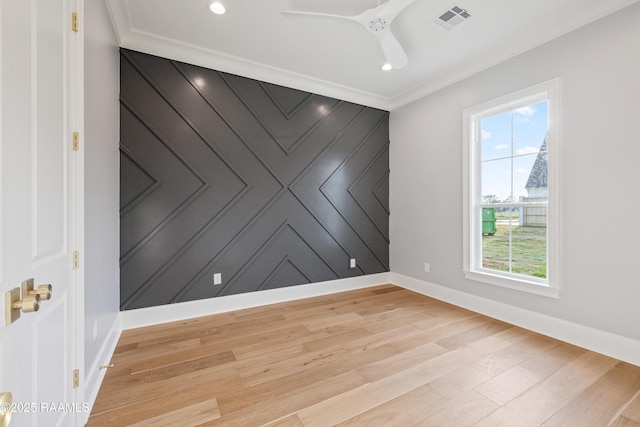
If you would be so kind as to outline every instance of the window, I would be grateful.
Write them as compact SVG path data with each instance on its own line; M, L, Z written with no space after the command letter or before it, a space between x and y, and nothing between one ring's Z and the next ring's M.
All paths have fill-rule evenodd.
M553 297L559 297L559 222L557 109L558 80L556 79L483 104L464 110L464 184L464 265L465 277L478 281Z

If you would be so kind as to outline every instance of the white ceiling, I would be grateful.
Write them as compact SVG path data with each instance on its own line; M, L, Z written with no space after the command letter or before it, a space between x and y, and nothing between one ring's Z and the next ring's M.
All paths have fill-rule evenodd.
M377 39L360 25L352 23L314 23L293 21L280 15L281 10L311 11L342 15L356 15L379 4L376 0L218 0L226 6L227 14L215 15L207 9L211 0L107 0L120 46L181 61L383 109L392 110L511 57L638 1L630 0L416 0L393 21L391 29L409 57L409 64L401 70L383 71L379 68L385 59ZM468 20L447 31L431 21L455 4L465 7L472 15Z

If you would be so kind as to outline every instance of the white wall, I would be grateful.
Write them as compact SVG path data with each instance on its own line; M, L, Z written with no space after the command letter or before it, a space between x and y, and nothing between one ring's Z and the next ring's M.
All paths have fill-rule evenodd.
M460 291L630 338L640 340L640 280L635 269L640 263L640 200L636 188L640 180L640 107L640 4L636 4L392 112L390 118L390 162L391 174L390 203L391 271ZM559 76L560 80L560 151L562 215L562 290L558 300L495 287L464 279L462 271L462 109ZM423 262L430 262L431 273L423 273Z
M85 290L85 351L84 374L88 390L84 400L89 401L97 391L103 372L98 372L98 366L108 363L119 332L119 117L119 52L104 1L90 0L85 2L84 18L85 68L85 133L84 144L85 168L85 246L84 250ZM94 340L94 324L97 328L97 335Z

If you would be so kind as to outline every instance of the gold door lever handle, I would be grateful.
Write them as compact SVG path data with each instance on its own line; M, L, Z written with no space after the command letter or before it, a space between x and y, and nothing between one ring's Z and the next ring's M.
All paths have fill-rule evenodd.
M12 411L12 403L13 405L12 394L9 392L2 392L0 395L0 427L7 427L11 421Z
M34 312L39 310L40 304L40 294L35 294L33 295L28 295L24 296L22 300L13 303L13 309L19 309L26 313L29 312Z
M41 301L47 300L51 299L52 295L52 285L50 284L42 284L44 285L39 285L37 289L28 291L29 296L30 295L39 295Z
M34 279L32 278L22 282L21 286L22 294L23 296L28 295L39 295L41 301L49 300L52 296L52 284L47 284L39 285L34 291Z
M21 298L21 289L17 287L5 293L5 324L9 325L16 321L20 317L21 311L26 313L38 311L40 306L40 294L23 294L22 299Z
M9 325L16 321L20 316L21 311L26 313L38 311L40 307L40 302L51 299L52 295L52 284L46 284L40 285L34 291L34 279L32 278L22 282L20 288L15 288L5 293L5 324Z

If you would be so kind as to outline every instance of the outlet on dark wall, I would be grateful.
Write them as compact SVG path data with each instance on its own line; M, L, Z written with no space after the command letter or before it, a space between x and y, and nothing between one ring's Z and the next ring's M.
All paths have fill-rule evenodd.
M125 310L383 272L389 269L388 209L389 145L388 112L123 49L121 53L121 308ZM349 269L349 258L357 258L357 268ZM220 274L221 284L214 285L214 274Z

